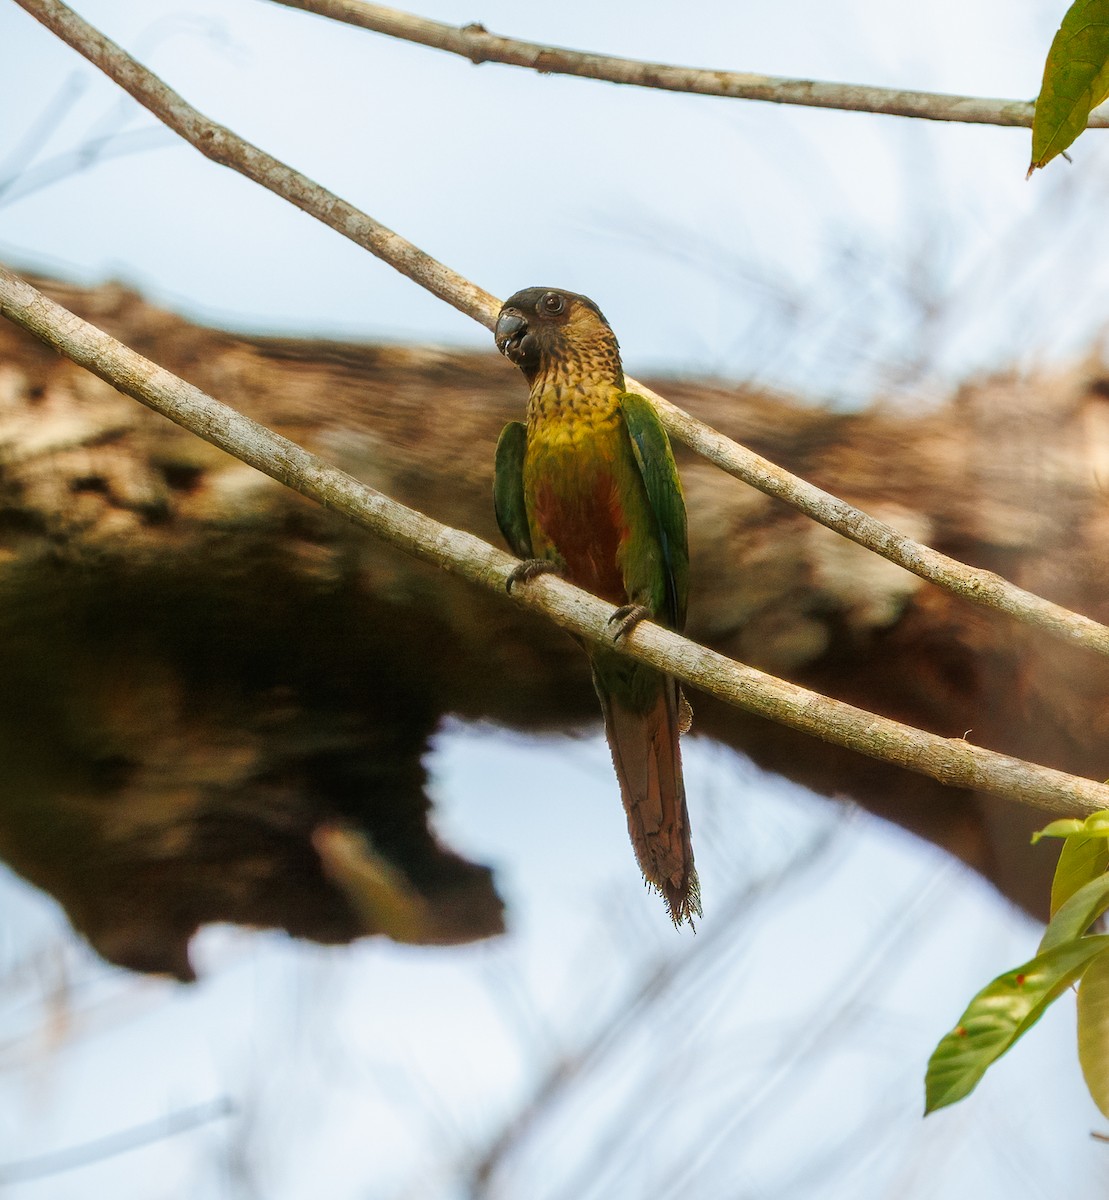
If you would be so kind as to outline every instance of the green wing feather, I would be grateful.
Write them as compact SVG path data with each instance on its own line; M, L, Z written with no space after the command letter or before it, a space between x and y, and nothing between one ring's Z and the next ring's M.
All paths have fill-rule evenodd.
M625 392L620 398L620 404L631 440L636 462L658 525L666 576L667 613L671 627L679 631L684 627L687 603L689 566L686 513L680 482L668 437L653 406L643 396Z
M503 537L514 554L521 559L534 558L524 495L523 468L526 445L526 428L523 423L515 421L507 424L501 434L496 448L493 496L496 519Z

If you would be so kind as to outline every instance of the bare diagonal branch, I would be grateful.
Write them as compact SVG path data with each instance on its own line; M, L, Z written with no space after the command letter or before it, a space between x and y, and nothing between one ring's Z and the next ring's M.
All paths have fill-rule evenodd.
M727 438L645 386L629 379L628 383L653 401L669 433L725 472L790 505L843 536L956 595L1006 613L1020 621L1103 654L1109 654L1109 627L1021 588L993 572L969 566L921 543Z
M517 560L468 533L453 529L370 488L297 445L203 393L54 302L6 269L0 266L0 313L100 378L216 446L346 518L407 553L501 594ZM650 622L643 622L618 644L620 650L726 702L827 741L935 778L949 786L985 791L1054 811L1087 812L1109 807L1109 786L952 739L939 737L818 694L736 662ZM593 643L612 646L610 620L614 607L561 579L546 576L513 590L511 600Z
M377 221L285 164L204 116L164 83L59 0L15 0L19 4L118 83L141 104L209 158L242 173L360 245L448 303L491 329L500 305L496 298ZM1020 589L992 572L974 569L917 542L723 436L630 378L628 383L654 400L669 433L737 478L788 503L815 520L935 584L1076 644L1109 656L1109 627Z
M491 34L482 25L453 26L362 0L273 0L283 6L307 11L364 29L459 55L476 64L495 62L534 70L542 74L570 75L619 84L709 96L873 113L941 121L1031 128L1034 106L1032 102L903 90L856 84L795 79L741 72L697 68L648 62L557 47ZM1094 114L1088 123L1092 127L1109 127L1109 114Z
M282 162L201 114L145 67L58 0L17 0L18 4L96 66L169 127L208 158L247 176L384 260L430 292L491 328L498 308L496 299L382 224Z

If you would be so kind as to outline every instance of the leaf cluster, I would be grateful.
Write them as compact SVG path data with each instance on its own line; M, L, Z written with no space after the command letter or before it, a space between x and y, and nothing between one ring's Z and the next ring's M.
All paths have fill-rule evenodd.
M1054 821L1034 836L1034 843L1044 837L1065 838L1052 885L1051 918L1034 958L996 978L975 996L955 1027L943 1037L929 1061L926 1076L926 1113L962 1100L975 1088L987 1069L1039 1020L1049 1006L1072 985L1077 985L1078 1053L1085 1081L1093 1099L1102 1113L1109 1117L1109 935L1089 932L1109 906L1109 810L1102 810L1083 820L1071 818Z

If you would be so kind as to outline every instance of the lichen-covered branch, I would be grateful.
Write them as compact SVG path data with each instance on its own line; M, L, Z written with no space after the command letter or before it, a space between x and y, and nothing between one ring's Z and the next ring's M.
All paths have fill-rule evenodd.
M502 591L517 561L474 536L444 525L385 496L175 376L57 304L6 269L0 268L0 313L107 382L236 457L347 518L400 549L484 587ZM939 737L818 694L743 665L646 621L620 644L627 653L733 705L877 759L917 771L952 786L972 788L1052 810L1074 812L1109 807L1109 787L953 739ZM590 642L610 642L613 607L566 582L548 577L513 590L513 600Z
M423 287L491 328L498 304L494 297L463 278L399 235L298 172L197 111L158 78L59 0L17 0L20 5L105 73L171 129L211 160L229 167L269 189L384 260Z
M932 93L847 83L816 81L648 62L534 43L493 34L477 23L457 27L363 0L274 0L284 6L310 12L374 32L459 55L476 64L494 62L533 70L543 74L569 75L625 85L726 98L891 115L930 120L1031 128L1034 105L1026 101ZM1090 127L1109 126L1109 115L1093 114Z
M106 73L138 101L208 157L251 178L359 244L443 300L491 328L499 306L496 298L337 196L200 113L145 68L58 0L15 0L19 4ZM790 504L822 524L919 575L970 600L1005 611L1017 619L1102 654L1109 655L1109 627L1020 589L993 573L972 569L915 541L726 438L647 389L641 389L657 403L669 432L739 479Z
M825 526L923 578L969 600L1006 612L1016 619L1103 654L1109 654L1109 627L1018 587L991 571L973 568L916 541L890 526L750 451L703 424L650 389L630 381L656 404L669 433L712 463L768 495L781 499Z

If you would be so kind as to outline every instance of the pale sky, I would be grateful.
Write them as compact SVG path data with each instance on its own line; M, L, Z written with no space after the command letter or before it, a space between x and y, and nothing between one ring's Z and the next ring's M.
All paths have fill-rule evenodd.
M593 295L619 332L633 374L654 367L792 383L819 395L857 399L923 354L945 374L1073 345L1101 325L1109 276L1089 251L1105 237L1100 193L1109 180L1104 144L1087 138L1076 147L1074 169L1061 162L1026 184L1027 131L929 123L651 92L484 65L347 28L263 1L87 0L82 13L144 58L195 105L329 187L502 297L533 283L553 283ZM89 279L119 276L175 308L235 327L487 345L489 334L329 230L166 135L166 148L119 160L0 208L0 254ZM1014 97L1035 95L1058 4L947 0L896 8L863 0L766 0L698 5L695 19L674 3L640 3L634 11L577 0L542 6L438 1L421 14L455 23L479 19L494 31L648 58L782 74ZM9 119L0 139L0 163L76 72L85 89L46 153L66 149L123 115L128 129L154 124L114 88L13 4L0 7L0 102ZM921 326L921 306L943 309Z

